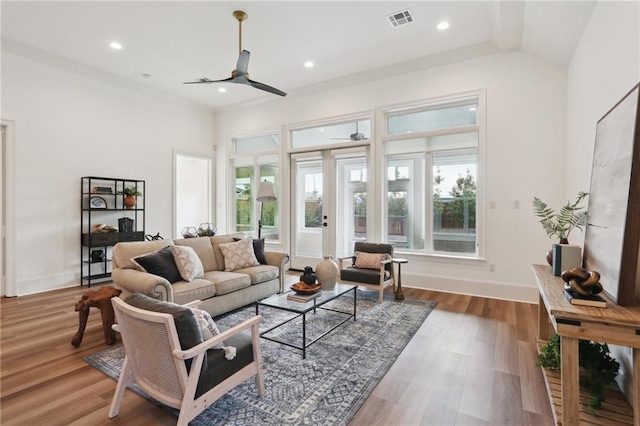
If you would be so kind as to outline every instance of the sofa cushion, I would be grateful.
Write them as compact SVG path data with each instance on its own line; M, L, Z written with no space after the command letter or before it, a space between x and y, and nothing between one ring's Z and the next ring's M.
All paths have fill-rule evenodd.
M380 275L379 270L347 267L349 268L341 269L340 276L340 280L359 282L370 284L380 284ZM385 281L390 278L390 273L385 270Z
M158 251L135 257L131 259L133 263L137 265L145 272L159 276L172 283L183 280L176 265L170 246L167 246Z
M225 271L234 271L241 268L259 265L253 250L252 240L251 236L236 242L222 244L218 244L224 256Z
M265 252L265 241L264 237L259 239L253 239L252 242L253 246L254 254L259 263L263 265L267 264ZM235 241L240 241L242 238L234 238Z
M251 284L257 284L268 281L272 279L278 278L279 274L279 268L275 266L269 265L260 265L246 268L242 268L233 272L245 274L249 275L251 280Z
M238 233L234 234L215 236L209 237L211 243L213 247L214 254L217 264L217 270L221 271L225 271L224 261L224 257L219 247L219 244L234 242L236 238L241 239L245 237L243 233ZM205 273L209 270L205 269Z
M174 241L175 244L179 246L187 246L192 248L196 252L202 263L204 271L220 270L220 267L216 259L211 241L209 237L198 237L196 238L179 239Z
M121 242L117 243L113 248L112 257L113 266L126 269L140 269L131 259L141 255L154 252L167 246L172 244L172 240L153 240L155 241Z
M201 279L195 279L191 282L183 281L179 281L172 284L173 295L175 303L182 304L197 300L204 300L214 296L217 294L217 288L215 284L209 280L203 278Z
M192 281L197 278L202 278L204 272L202 263L200 259L193 248L186 246L172 245L174 246L170 246L174 259L174 260L182 278L186 281Z
M210 272L205 272L204 279L211 281L215 283L216 293L218 295L222 295L236 291L251 286L251 279L249 275L234 272L216 271L212 271Z

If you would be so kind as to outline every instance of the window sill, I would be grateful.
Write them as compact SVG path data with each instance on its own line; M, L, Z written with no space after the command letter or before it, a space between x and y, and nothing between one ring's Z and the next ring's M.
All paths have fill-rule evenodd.
M460 264L484 266L487 262L487 258L474 257L460 256L445 254L423 253L395 251L393 256L398 256L400 255L409 259L433 261L439 263L445 263Z

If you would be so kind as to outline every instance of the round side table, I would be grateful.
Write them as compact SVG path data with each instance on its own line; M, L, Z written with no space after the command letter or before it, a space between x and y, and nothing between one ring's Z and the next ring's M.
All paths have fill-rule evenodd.
M408 259L402 258L394 258L392 259L394 263L398 264L398 271L397 290L395 294L395 300L400 300L400 301L405 299L404 295L402 291L401 282L401 265L404 263L408 263Z

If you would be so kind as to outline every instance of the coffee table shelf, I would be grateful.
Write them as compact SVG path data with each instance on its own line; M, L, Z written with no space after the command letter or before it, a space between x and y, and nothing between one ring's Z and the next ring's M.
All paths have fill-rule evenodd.
M352 318L356 321L357 285L336 284L334 290L321 290L318 297L307 302L301 302L287 299L287 297L291 292L275 295L260 301L256 303L256 314L259 314L260 307L268 307L298 314L260 333L262 338L297 349L302 351L304 360L306 357L306 349L313 344ZM346 317L329 329L313 339L307 342L306 329L307 313L316 313L317 309L335 312L341 314L346 315ZM302 345L296 345L266 335L276 329L302 316ZM353 292L353 312L347 312L324 306L328 303L340 297L347 295L348 292Z

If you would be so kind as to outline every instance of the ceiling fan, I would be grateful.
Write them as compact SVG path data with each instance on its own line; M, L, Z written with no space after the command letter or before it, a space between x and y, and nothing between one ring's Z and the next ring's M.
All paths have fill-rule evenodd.
M236 67L232 72L230 78L218 80L211 80L205 77L195 81L186 82L183 84L207 84L225 82L248 85L252 87L272 93L281 96L286 96L286 93L278 89L262 83L249 79L249 75L247 71L250 56L250 52L242 49L242 22L248 18L248 15L242 11L234 11L233 16L239 21L239 55Z
M330 138L333 140L345 140L358 141L365 140L366 138L364 134L359 132L358 129L358 123L356 120L356 131L347 138Z

